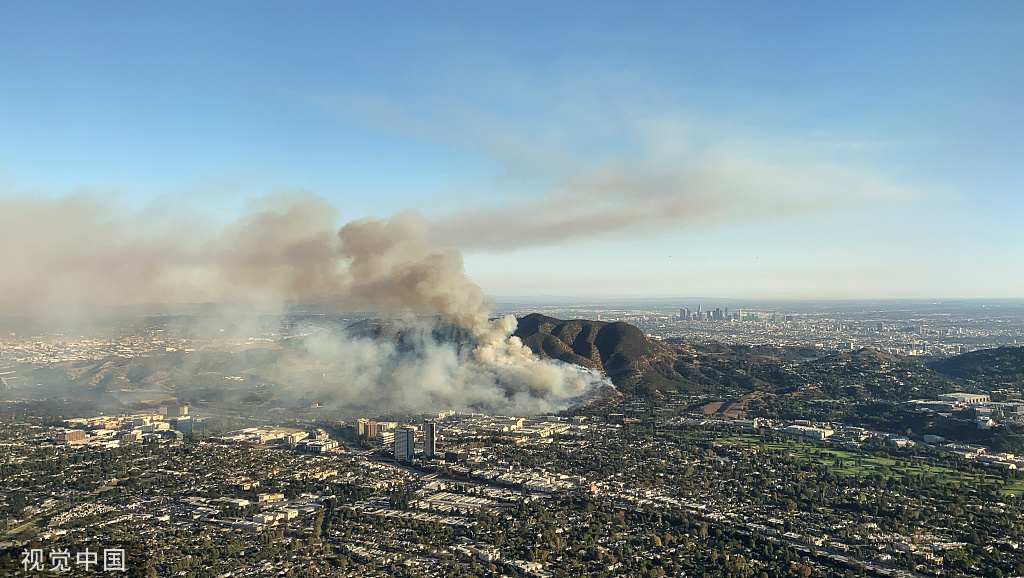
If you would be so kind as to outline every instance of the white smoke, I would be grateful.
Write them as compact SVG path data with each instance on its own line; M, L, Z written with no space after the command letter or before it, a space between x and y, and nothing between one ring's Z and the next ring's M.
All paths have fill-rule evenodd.
M399 323L403 334L401 345L387 338L375 339L327 331L313 331L302 343L302 357L326 362L322 366L329 366L322 389L311 390L316 394L327 394L329 404L388 411L415 412L447 409L512 414L534 414L552 412L565 408L607 382L597 371L550 360L539 360L515 338L503 333L499 340L485 347L464 348L455 342L438 339L432 332L434 321L421 318ZM507 319L499 319L494 324L512 328Z

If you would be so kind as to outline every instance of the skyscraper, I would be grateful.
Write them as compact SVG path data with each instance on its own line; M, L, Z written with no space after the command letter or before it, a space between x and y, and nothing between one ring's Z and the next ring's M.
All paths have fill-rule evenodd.
M437 423L430 421L426 421L424 424L424 456L429 459L434 458L436 454L436 443Z
M411 427L404 426L394 429L394 455L396 460L401 461L412 462L415 454L415 429Z

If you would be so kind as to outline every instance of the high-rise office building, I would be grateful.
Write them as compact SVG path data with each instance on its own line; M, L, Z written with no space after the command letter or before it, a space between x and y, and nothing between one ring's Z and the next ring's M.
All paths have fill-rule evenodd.
M187 435L194 433L194 423L191 417L181 417L171 421L173 429Z
M411 427L404 426L394 429L394 455L396 460L401 461L412 462L415 454L415 429Z
M437 424L431 421L426 421L424 424L424 456L429 459L435 458L436 453L436 446Z

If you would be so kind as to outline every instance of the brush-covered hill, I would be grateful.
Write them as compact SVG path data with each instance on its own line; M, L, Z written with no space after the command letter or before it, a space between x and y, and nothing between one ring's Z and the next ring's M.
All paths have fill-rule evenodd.
M914 357L900 358L872 348L863 348L856 351L841 351L801 364L794 368L807 388L821 393L825 398L858 401L877 399L900 402L916 398L933 398L938 395L959 389L949 379L931 370Z
M660 341L649 338L639 329L629 324L584 320L563 320L532 313L520 319L516 335L539 356L599 369L625 394L658 395L675 391L694 393L732 394L758 392L810 399L829 399L856 402L879 400L898 402L914 398L926 398L958 389L949 379L927 367L915 358L898 358L871 348L826 354L803 348L762 345L692 344L679 341Z
M693 393L715 391L725 388L737 388L745 390L774 389L774 385L761 378L774 374L782 358L789 354L779 349L763 350L744 346L708 348L651 339L635 326L622 322L607 322L587 320L563 320L539 314L531 314L519 319L519 325L515 334L540 357L556 359L600 370L624 393L651 395L677 391Z
M401 350L414 351L422 347L423 342L447 343L461 348L474 346L471 333L466 329L445 321L440 318L421 318L413 321L403 320L392 320L381 318L369 318L351 324L343 329L348 336L393 342Z
M1024 347L999 347L999 348L980 350L933 362L928 366L938 373L983 387L996 388L1011 386L1024 386Z

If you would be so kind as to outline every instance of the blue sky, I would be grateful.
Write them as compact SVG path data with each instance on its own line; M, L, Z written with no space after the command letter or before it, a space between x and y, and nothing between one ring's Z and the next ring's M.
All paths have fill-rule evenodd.
M345 220L415 208L434 222L440 242L464 250L468 272L490 294L505 295L791 297L1024 297L1024 3L879 2L588 3L287 3L225 2L9 2L0 4L0 196L62 197L87 189L139 210L152 204L183 207L228 221L252 200L276 191L306 189L328 200Z

